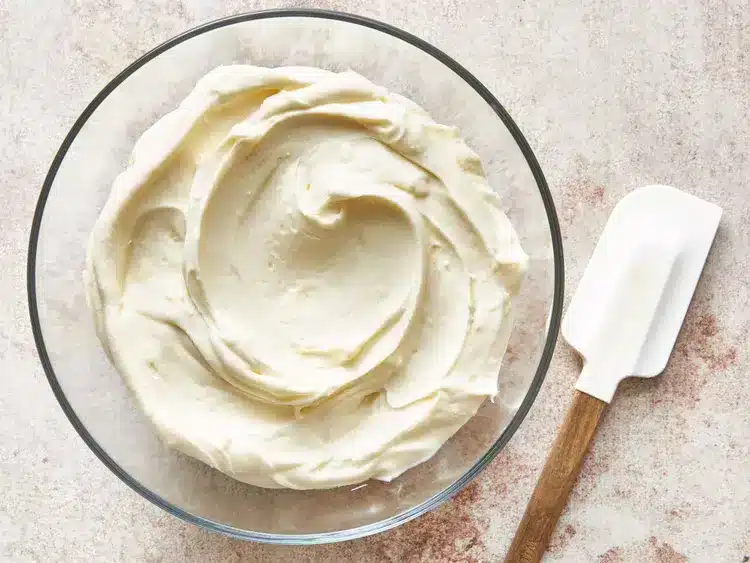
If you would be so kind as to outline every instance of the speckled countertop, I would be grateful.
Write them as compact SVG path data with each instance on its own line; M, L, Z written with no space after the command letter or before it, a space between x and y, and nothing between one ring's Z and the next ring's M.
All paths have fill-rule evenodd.
M545 560L573 562L741 563L750 560L750 305L750 4L745 0L689 0L556 2L338 0L314 5L362 13L402 27L441 47L470 69L493 91L519 123L541 162L558 206L565 243L568 288L574 287L610 211L622 195L644 183L670 183L723 206L726 214L667 371L659 380L625 382L606 418ZM42 179L61 140L83 107L118 70L154 45L195 24L230 13L269 7L305 5L299 2L112 0L0 0L0 373L4 385L0 398L0 558L4 561L380 561L480 562L501 560L567 404L578 368L572 352L560 342L547 380L526 422L491 466L457 498L436 511L384 535L336 546L290 549L247 544L214 535L170 517L126 487L93 456L62 414L39 366L27 318L25 264L29 226Z

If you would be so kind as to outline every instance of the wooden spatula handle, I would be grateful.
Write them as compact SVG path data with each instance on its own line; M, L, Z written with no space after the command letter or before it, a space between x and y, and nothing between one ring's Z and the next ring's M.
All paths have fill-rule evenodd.
M563 422L559 430L556 438L505 560L505 563L530 563L539 561L544 553L578 475L588 448L607 403L577 390Z

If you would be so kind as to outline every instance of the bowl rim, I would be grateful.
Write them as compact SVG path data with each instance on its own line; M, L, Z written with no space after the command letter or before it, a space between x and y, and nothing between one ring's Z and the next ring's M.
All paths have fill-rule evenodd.
M33 335L39 357L46 376L56 398L69 421L93 453L121 480L140 495L174 516L209 530L242 540L273 544L306 545L331 543L361 538L394 528L434 509L460 492L494 459L515 433L526 416L538 393L550 364L561 322L564 291L564 269L562 236L552 196L540 166L523 134L505 109L489 90L472 74L455 60L431 44L406 31L371 18L334 10L286 8L239 13L203 23L171 38L144 54L115 76L91 101L74 123L57 152L43 183L32 221L27 259L27 296ZM474 89L494 111L512 135L531 169L545 207L553 248L554 285L553 296L544 348L530 387L517 411L498 439L462 476L445 489L419 504L381 521L353 528L321 533L297 534L278 534L245 530L208 519L179 508L142 485L115 462L95 440L77 416L64 393L55 373L44 342L36 297L36 261L38 240L46 203L60 165L79 132L101 103L125 80L144 65L166 51L192 38L220 28L249 21L287 17L327 19L345 22L376 30L408 43L443 63Z

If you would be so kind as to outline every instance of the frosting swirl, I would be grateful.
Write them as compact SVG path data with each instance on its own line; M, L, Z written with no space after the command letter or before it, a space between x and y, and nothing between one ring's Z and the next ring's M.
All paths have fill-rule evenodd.
M369 478L389 480L431 457L497 390L498 372L511 327L510 297L517 289L528 261L494 191L490 189L479 160L453 128L437 124L417 105L350 72L338 73L302 67L270 69L240 65L217 68L203 78L178 108L158 121L137 141L128 168L118 177L90 238L86 275L87 292L103 346L161 436L174 447L242 481L264 487L325 488L360 482Z

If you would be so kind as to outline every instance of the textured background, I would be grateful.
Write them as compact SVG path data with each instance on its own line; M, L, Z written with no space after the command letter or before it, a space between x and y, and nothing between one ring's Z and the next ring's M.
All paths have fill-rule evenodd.
M551 562L750 562L750 360L747 349L750 329L750 187L750 131L750 6L746 0L564 1L339 0L313 5L361 13L400 26L441 47L476 74L498 97L521 126L547 175L560 215L565 243L568 288L574 287L610 211L623 194L644 183L670 183L724 206L725 217L668 369L659 380L626 382L606 417L546 559ZM166 515L119 482L82 443L58 407L38 363L26 314L25 259L29 225L42 179L61 140L85 104L126 64L158 43L191 26L229 13L270 7L311 5L300 2L109 0L0 0L0 375L4 384L0 399L0 558L4 561L367 561L483 562L501 559L564 411L576 377L577 361L563 342L559 345L548 377L526 422L495 462L453 502L394 531L366 540L326 547L288 549L246 544L213 535Z

